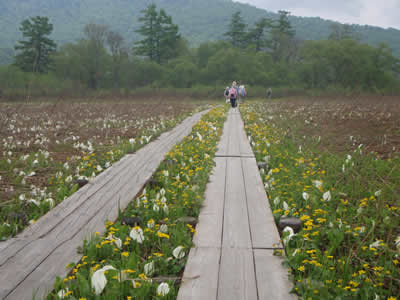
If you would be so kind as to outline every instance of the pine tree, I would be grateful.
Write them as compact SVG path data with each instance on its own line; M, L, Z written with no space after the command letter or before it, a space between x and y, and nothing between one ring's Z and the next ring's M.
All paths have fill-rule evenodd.
M295 33L290 23L289 18L290 12L284 11L279 11L279 19L276 25L274 25L271 34L272 35L271 46L272 54L275 60L288 59L288 54L290 46L294 39Z
M166 61L171 58L175 57L177 54L175 50L176 46L181 38L178 32L179 30L178 26L172 23L172 17L167 15L163 8L157 13L156 5L152 4L142 11L144 15L138 19L144 24L136 31L145 37L144 39L137 42L137 48L135 46L136 54L149 57L148 58L152 61L159 63Z
M267 30L272 28L272 20L265 18L261 18L257 23L256 21L254 28L250 29L247 35L249 44L254 44L256 52L260 51L266 46L267 42L265 38L265 34Z
M49 69L52 63L51 54L55 51L57 46L55 42L47 37L52 33L53 25L49 23L48 17L42 17L38 16L24 20L21 24L20 30L26 40L18 41L19 45L14 46L16 50L21 51L16 56L15 64L23 70L29 72L33 72L46 73Z
M144 24L135 32L137 32L146 38L136 43L139 46L135 47L136 54L146 56L152 61L156 59L157 37L157 33L159 30L157 22L158 22L157 18L158 14L156 10L156 5L152 4L142 11L143 16L139 18L139 22L141 22Z
M229 25L228 31L224 34L232 45L233 46L239 48L244 48L247 44L247 35L245 30L247 25L244 22L240 11L236 11L232 16L231 21Z

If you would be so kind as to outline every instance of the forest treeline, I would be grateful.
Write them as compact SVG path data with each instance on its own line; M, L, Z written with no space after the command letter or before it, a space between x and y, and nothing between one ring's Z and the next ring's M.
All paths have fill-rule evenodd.
M178 27L163 9L158 10L154 4L143 10L139 21L141 26L137 31L143 39L132 45L127 44L120 33L110 30L106 25L91 23L85 26L82 39L58 47L49 37L54 27L46 17L33 17L22 22L20 29L24 37L15 47L17 53L13 65L0 67L0 95L4 98L28 95L60 95L79 96L94 90L105 93L114 92L125 94L153 93L157 91L186 94L192 96L219 96L226 85L235 80L248 86L249 95L264 96L266 88L271 87L276 91L291 93L315 92L342 94L357 92L390 94L399 93L400 64L389 47L383 44L374 47L361 43L350 26L333 25L329 39L317 41L299 41L291 24L288 11L280 11L278 19L261 18L249 26L243 19L239 10L233 15L222 41L202 43L198 48L190 48L187 41L180 35Z

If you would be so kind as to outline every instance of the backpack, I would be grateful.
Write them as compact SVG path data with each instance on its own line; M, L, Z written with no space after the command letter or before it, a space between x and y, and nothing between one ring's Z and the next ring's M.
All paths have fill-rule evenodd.
M228 87L225 91L225 96L228 97L229 95L229 89Z
M246 96L246 92L245 88L239 88L239 93L241 97L245 97Z
M236 99L237 95L237 92L235 88L231 87L229 90L229 94L231 99Z

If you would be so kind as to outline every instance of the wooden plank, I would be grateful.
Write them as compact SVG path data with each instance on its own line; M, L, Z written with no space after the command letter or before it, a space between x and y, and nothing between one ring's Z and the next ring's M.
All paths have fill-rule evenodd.
M238 123L240 120L240 114L236 108L230 110L230 115L229 117L227 126L231 127L230 128L229 134L228 147L227 156L240 156L240 144Z
M223 156L227 155L228 151L228 147L229 139L231 128L232 127L228 126L231 116L230 111L227 114L227 118L225 122L222 135L218 144L218 150L217 148L216 156Z
M247 202L252 243L253 248L266 248L270 249L277 248L283 248L280 242L280 238L272 212L265 192L264 187L256 162L255 158L241 158L242 163L245 185Z
M202 209L201 209L195 235L193 241L196 247L221 247L222 241L222 232L225 191L226 165L226 158L215 158L216 165L213 170L210 180L206 187L205 198Z
M244 124L241 118L238 121L238 129L239 141L240 155L243 156L250 156L254 157L254 153L253 152L244 128Z
M262 299L287 300L293 300L298 298L294 294L289 293L293 287L288 277L288 270L282 266L282 257L273 256L273 250L254 250L254 256L258 290L259 298Z
M103 188L108 188L108 186L114 186L118 184L119 178L126 177L125 171L130 169L134 170L136 162L147 161L149 157L159 156L155 160L159 160L163 155L162 150L169 149L172 145L176 143L176 137L188 134L192 126L190 124L199 120L202 115L196 115L186 119L172 131L164 133L155 141L141 149L135 154L126 156L110 168L98 175L95 179L79 190L70 197L66 199L34 224L25 229L23 232L16 237L2 243L2 247L0 250L0 266L4 264L9 257L20 251L25 247L29 245L29 241L37 239L51 231L65 218L72 214L76 213L81 207L84 202L86 202Z
M218 292L218 299L245 299L247 300L258 299L253 257L252 249L222 248L221 263L219 275Z
M221 248L191 248L187 264L184 272L182 285L180 287L177 299L179 300L194 299L205 299L210 300L217 299L218 277Z
M91 207L97 207L101 204L97 198L99 194L105 193L104 190L113 192L115 190L119 191L121 183L121 178L124 180L130 180L133 184L142 182L137 187L138 192L143 184L143 183L150 174L142 173L146 170L152 170L159 160L163 158L163 153L159 151L171 145L175 136L168 134L165 138L154 142L157 147L146 147L140 150L135 154L123 159L121 163L118 163L95 178L92 184L87 185L70 197L64 201L34 224L29 227L21 234L15 238L5 242L8 246L0 254L0 266L2 266L8 257L13 256L25 247L29 245L29 242L47 235L54 230L63 231L65 228L59 226L65 219L77 214L82 210L82 206ZM129 179L136 175L135 182ZM182 133L181 127L176 133ZM165 141L169 142L166 145Z
M196 123L205 112L197 114L186 120L170 132L163 134L160 138L141 149L135 154L124 159L118 164L109 169L95 179L93 184L84 187L83 191L79 191L59 205L16 238L6 242L8 246L1 249L0 282L0 299L22 299L31 298L33 291L39 288L38 298L44 296L45 291L52 288L53 281L56 276L66 276L65 264L71 262L77 262L81 256L76 254L76 247L81 245L83 238L96 231L103 232L105 220L114 220L117 215L118 201L122 209L128 204L155 170L164 157L164 155L170 148L191 131L192 126Z
M227 158L227 168L225 192L224 219L223 228L223 247L236 248L251 248L251 242L248 218L245 188L242 172L241 159L239 158Z

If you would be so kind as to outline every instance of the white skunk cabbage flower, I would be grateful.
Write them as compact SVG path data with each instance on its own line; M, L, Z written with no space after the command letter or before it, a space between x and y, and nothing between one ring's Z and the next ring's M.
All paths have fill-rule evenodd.
M30 199L29 198L28 203L32 203L38 207L40 207L40 203L41 205L40 201L34 199Z
M167 204L163 204L163 209L164 213L168 215L169 211L168 205Z
M373 243L369 245L369 248L376 248L380 247L382 242L381 240L378 240Z
M121 249L122 247L122 243L121 239L112 235L109 235L106 239L110 241L113 241L115 245L116 245L118 249Z
M146 276L151 276L154 272L154 263L153 261L144 265L144 272Z
M49 198L44 201L47 202L48 202L50 206L50 208L53 208L55 204L53 199L51 198Z
M158 286L157 291L158 296L164 296L168 294L170 290L168 283L162 282L164 283L162 283Z
M305 201L307 201L309 198L309 194L305 192L303 192L302 196Z
M289 209L289 207L287 203L286 202L285 200L283 203L283 207L285 211L288 211Z
M96 271L93 275L91 279L91 284L93 289L94 287L96 295L100 295L104 289L107 283L107 278L106 280L105 272L108 270L116 270L113 266L109 265L108 265Z
M143 230L138 226L135 226L131 231L129 235L133 240L139 242L137 243L142 243L144 240Z
M184 247L183 246L179 246L175 248L172 253L173 255L176 259L180 259L184 257L185 257Z
M153 229L155 225L155 221L152 219L150 219L147 223L147 227L151 229L152 227Z
M283 241L284 245L285 245L289 242L292 237L296 235L291 227L287 226L286 226L283 231L283 235L284 233L288 233L289 234L285 237L284 237L282 241Z
M168 225L164 224L162 224L159 229L160 232L164 233L168 233Z
M395 243L398 250L400 250L400 235L395 239Z
M67 287L65 290L63 289L58 292L57 295L60 299L64 299L69 290Z
M323 196L324 201L327 202L331 200L331 195L330 191L328 191L324 193Z
M318 188L322 187L323 182L318 180L314 180L313 182L315 187Z

